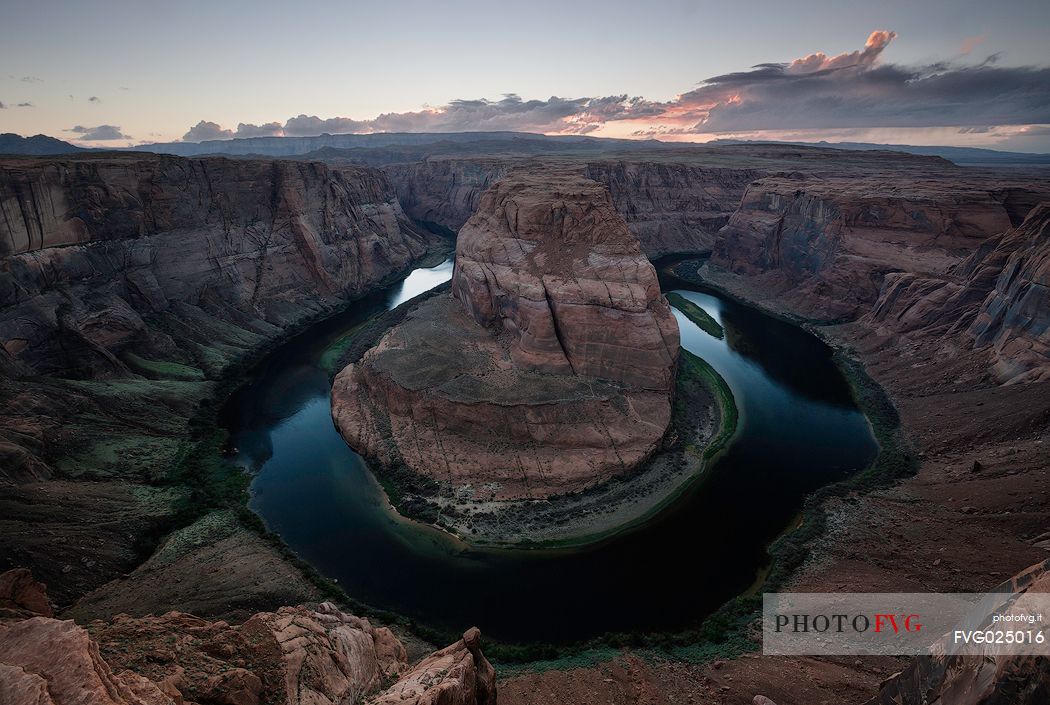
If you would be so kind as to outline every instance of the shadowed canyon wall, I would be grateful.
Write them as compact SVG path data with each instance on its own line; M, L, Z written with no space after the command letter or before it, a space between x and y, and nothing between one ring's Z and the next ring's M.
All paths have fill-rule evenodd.
M237 487L238 479L207 475L196 458L194 417L207 418L221 378L298 323L330 310L402 270L427 250L429 238L405 217L385 176L372 169L287 161L198 159L136 154L41 158L10 158L0 161L0 462L0 481L8 482L0 498L0 567L29 566L54 587L56 598L65 604L142 562L161 533Z
M673 253L706 251L710 249L716 232L724 225L738 204L747 184L761 173L754 169L712 168L687 164L606 160L602 161L577 162L573 165L582 175L605 185L611 195L613 204L638 239L645 254L651 258ZM456 232L477 209L483 192L512 167L540 166L543 161L489 159L436 159L384 167L397 189L399 199L408 214L417 220L435 222Z

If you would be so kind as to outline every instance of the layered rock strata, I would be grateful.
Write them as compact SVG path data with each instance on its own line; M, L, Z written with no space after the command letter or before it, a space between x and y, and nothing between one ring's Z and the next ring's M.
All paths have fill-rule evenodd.
M387 467L401 466L477 497L509 499L544 497L578 490L630 470L657 449L670 420L671 395L679 343L677 325L660 292L656 275L601 185L569 173L543 170L536 172L513 172L486 192L476 213L460 231L451 296L436 296L412 312L359 361L339 373L333 386L333 418L350 445Z
M192 159L140 154L89 154L48 158L0 159L0 482L11 483L0 495L0 569L26 564L52 584L63 605L139 564L157 536L170 530L179 504L187 500L185 469L193 416L207 413L219 379L291 328L366 292L422 255L432 241L406 218L385 175L370 168L268 160Z
M936 337L962 339L974 347L989 350L992 374L998 382L1013 383L1050 380L1050 203L1043 203L1032 210L1022 224L986 241L961 263L941 277L904 272L888 274L873 310L859 322L879 335L888 337L906 334L918 338Z
M1017 225L1040 199L1050 197L1050 183L1035 181L1026 187L1007 188L986 175L961 174L952 179L932 174L885 173L856 178L837 176L822 178L799 174L766 177L752 183L715 243L710 264L750 280L756 287L778 293L789 308L815 318L852 320L869 312L889 276L899 272L933 277L946 275L990 239Z
M0 164L0 355L22 372L86 377L126 371L119 354L137 343L157 352L179 347L180 337L195 338L191 329L166 333L165 316L193 326L195 317L226 323L263 336L326 301L364 291L386 276L401 269L426 250L425 238L408 222L384 176L375 170L353 167L336 170L319 163L133 156L128 157L12 160ZM192 346L187 346L182 358L192 363Z
M866 705L924 705L928 703L952 703L956 705L991 705L995 703L1010 703L1014 705L1038 705L1045 702L1050 694L1050 661L1045 656L1025 655L965 656L955 655L919 656L912 659L904 670L894 675L881 685L878 695L869 701ZM1050 592L1050 560L1030 567L999 587L994 591L1018 595L1010 603L1013 614L1038 614L1046 599L1036 594ZM1030 633L1039 632L1046 638L1047 627L1038 621L1034 626L1024 625ZM999 628L989 623L978 622L980 629ZM986 614L980 613L970 617L987 618ZM944 635L946 647L949 635Z
M51 617L43 588L28 578L26 570L0 574L0 604L18 603L20 613L0 612L0 697L13 705L178 705L191 702L206 705L335 705L344 703L496 705L495 672L480 650L480 633L476 628L468 631L462 639L410 666L404 644L388 629L343 612L330 603L311 606L282 607L275 612L258 613L239 626L178 612L135 618L123 615L84 626Z
M383 174L359 167L334 170L322 164L255 160L197 159L136 155L53 159L11 159L0 164L0 393L5 402L0 440L1 477L22 481L47 477L55 468L45 449L66 444L62 417L99 418L117 407L98 409L93 386L46 380L157 379L186 383L180 391L199 396L208 393L204 380L295 323L376 285L426 251L428 241L403 214ZM153 405L184 412L194 401L178 396ZM8 382L15 378L37 380L33 384ZM139 413L138 424L150 418Z
M756 168L708 167L696 164L614 160L581 161L574 167L584 177L595 180L608 188L614 205L640 243L642 250L650 259L673 253L708 251L711 247L716 234L735 210L748 183L764 173ZM546 168L542 159L500 159L494 158L460 159L447 158L388 165L384 169L396 187L399 200L411 217L458 231L477 210L483 193L512 168Z

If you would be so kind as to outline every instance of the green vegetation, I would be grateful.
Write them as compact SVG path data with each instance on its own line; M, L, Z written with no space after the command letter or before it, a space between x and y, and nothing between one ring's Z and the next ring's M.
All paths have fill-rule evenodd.
M692 385L701 384L713 395L720 409L720 426L718 434L707 444L703 451L703 459L708 460L713 458L727 446L736 432L738 423L738 410L733 393L728 384L706 361L684 349L680 350L679 367L679 389L675 398L674 423L681 424L691 417L691 410L683 407L684 400L696 396L682 393L682 385Z
M148 360L131 352L124 354L125 362L133 369L143 375L154 378L168 378L178 380L204 380L204 372L199 368L172 362Z
M712 336L720 340L725 338L725 332L722 326L702 308L674 291L667 295L668 302L702 330Z
M319 360L319 365L331 378L341 370L340 362L348 356L350 348L353 347L359 330L364 323L353 327L330 344L323 352Z

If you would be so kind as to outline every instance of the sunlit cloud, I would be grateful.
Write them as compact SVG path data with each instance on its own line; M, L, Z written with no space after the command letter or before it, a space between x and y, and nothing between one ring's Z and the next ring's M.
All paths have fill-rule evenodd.
M985 41L985 35L977 35L979 36L969 37L964 41L960 50L960 54L967 55L971 54L974 49Z
M748 70L711 77L667 102L623 94L602 97L527 99L509 93L498 99L455 99L446 104L403 113L386 113L367 120L301 114L284 121L261 124L240 123L235 130L202 120L182 137L187 141L263 136L310 136L328 133L511 131L704 141L719 135L783 131L972 128L1050 124L1050 68L1032 66L1000 67L997 53L969 64L960 59L921 65L885 63L884 55L898 36L896 32L878 29L870 34L861 49L830 55L818 51L786 62L756 64ZM983 38L975 36L964 43L964 54L972 52Z

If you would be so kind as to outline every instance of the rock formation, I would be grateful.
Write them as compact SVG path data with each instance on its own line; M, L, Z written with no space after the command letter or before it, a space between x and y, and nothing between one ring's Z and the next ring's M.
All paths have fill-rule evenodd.
M982 305L981 310L969 331L978 346L988 344L992 346L995 358L994 373L999 379L1013 382L1050 380L1050 201L1035 208L1020 227L1003 235L995 244L992 256L1007 257L993 289Z
M392 632L324 603L315 607L297 606L254 615L241 625L210 621L179 612L136 618L121 614L110 620L92 622L86 629L70 620L57 620L47 613L0 614L0 700L7 705L177 705L190 702L205 705L340 705L344 703L496 705L495 673L480 649L480 632L473 628L459 641L409 667L406 648ZM0 574L0 587L19 584L22 590L47 599L42 586L33 583L26 570Z
M504 499L547 496L574 491L628 471L656 450L670 420L670 396L679 346L677 324L661 295L656 275L601 185L570 173L549 171L512 173L485 193L478 211L459 233L452 296L437 296L413 311L358 362L338 374L333 389L333 418L350 445L388 467L404 464L414 472L479 495Z
M651 258L673 253L709 250L716 234L735 210L748 183L764 173L755 168L711 167L661 162L612 160L588 161L580 160L575 168L583 175L608 187L614 205L640 243L642 251ZM462 159L447 158L388 165L383 168L397 189L398 198L407 213L418 220L435 223L457 232L478 209L482 193L512 168L547 168L542 159L514 160L492 158Z
M331 169L319 163L130 156L8 159L0 167L0 377L33 375L80 379L172 376L192 382L213 374L291 324L366 290L426 251L425 237L408 222L382 174L365 168ZM20 480L45 478L52 470L40 451L65 431L58 422L79 405L68 398L56 406L50 395L21 384L7 390L0 379L5 412L19 410L15 418L5 418L0 433L0 458L6 459L0 475Z
M0 618L25 618L36 616L53 617L54 613L47 594L45 585L34 580L32 574L28 569L21 568L6 571L0 575Z
M670 254L703 252L710 250L718 233L736 209L749 183L763 174L761 170L747 166L737 167L643 161L597 161L586 164L584 175L608 186L615 206L639 241L645 254L652 259Z
M938 276L946 273L989 239L1020 223L1028 209L1050 193L1050 185L1034 183L1026 188L1007 188L985 177L931 178L934 174L905 174L820 178L797 174L763 178L751 184L728 224L720 231L710 263L751 280L756 286L781 293L788 306L809 316L832 319L860 317L874 305L886 276L895 272Z
M86 376L123 369L119 356L124 349L150 338L150 327L159 329L164 316L193 325L193 316L229 323L263 334L339 297L363 292L425 251L424 238L406 219L381 173L354 167L334 171L318 163L130 156L126 157L9 160L0 166L0 253L5 265L0 275L0 345L9 364L29 372ZM192 336L189 331L177 331L168 337Z
M504 176L508 168L508 161L499 159L428 159L424 161L389 165L383 168L396 189L399 202L408 214L419 221L433 223L457 232L477 209L482 195L490 186Z
M1020 382L1050 379L1050 339L1047 334L1050 303L1050 203L1044 203L1032 209L1022 224L985 241L962 262L941 276L896 272L887 276L873 310L859 322L883 336L907 333L914 338L936 337L961 339L978 348L986 347L991 353L993 374L998 382Z

